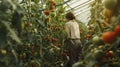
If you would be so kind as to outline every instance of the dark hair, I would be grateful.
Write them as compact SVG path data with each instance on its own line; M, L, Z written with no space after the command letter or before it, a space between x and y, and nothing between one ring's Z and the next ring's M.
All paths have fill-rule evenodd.
M71 20L75 19L75 17L73 13L72 12L68 12L66 15L66 19Z

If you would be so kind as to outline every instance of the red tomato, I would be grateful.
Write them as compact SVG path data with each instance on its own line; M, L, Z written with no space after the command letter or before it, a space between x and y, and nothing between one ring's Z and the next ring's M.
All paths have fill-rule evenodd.
M113 51L109 51L106 53L106 57L114 57L115 55Z
M44 12L46 16L47 14L47 17L50 13L50 11L49 10L45 10Z
M116 39L116 37L115 32L108 31L108 32L103 33L102 37L104 42L107 43L112 44Z
M116 26L114 31L115 31L116 36L119 36L120 38L120 25Z

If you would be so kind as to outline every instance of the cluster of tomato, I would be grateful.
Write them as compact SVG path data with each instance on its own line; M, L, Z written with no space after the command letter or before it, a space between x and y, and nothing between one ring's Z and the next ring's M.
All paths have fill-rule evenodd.
M50 3L49 8L50 9L46 9L44 12L44 13L46 16L50 15L50 11L53 12L55 11L56 2L54 0L50 0L49 3Z
M26 60L30 59L30 56L35 56L39 55L38 49L39 51L40 47L39 45L36 45L28 43L28 44L20 46L17 47L18 51L18 59L21 60Z
M110 64L108 62L112 59L116 57L116 52L113 50L112 50L108 48L112 46L101 45L96 47L95 46L90 50L91 56L93 60L97 61L98 62L94 64L94 67L102 67L98 64L102 63L106 63ZM103 64L103 66L105 65L107 64Z
M62 29L60 28L62 27L58 26L51 25L50 28L52 31L60 31Z
M49 35L46 35L44 39L48 42L57 42L58 40L58 39L53 37Z
M104 42L107 43L111 44L115 42L118 36L119 38L120 36L120 25L119 25L115 27L114 31L112 31L104 32L102 36Z

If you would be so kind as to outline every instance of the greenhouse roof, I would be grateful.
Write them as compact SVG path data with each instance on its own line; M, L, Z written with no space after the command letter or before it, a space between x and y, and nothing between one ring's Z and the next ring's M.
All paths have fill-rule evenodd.
M79 20L84 23L87 24L87 23L90 19L90 7L91 9L90 4L95 0L71 0L64 5L69 7L65 10L70 11L72 11L75 15L77 19L78 20ZM64 0L66 1L68 0Z

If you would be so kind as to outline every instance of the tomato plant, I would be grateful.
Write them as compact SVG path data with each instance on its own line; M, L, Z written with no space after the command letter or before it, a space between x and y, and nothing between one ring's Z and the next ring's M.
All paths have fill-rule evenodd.
M88 25L88 26L92 26L93 27L89 29L94 29L94 33L92 34L93 36L92 41L90 37L90 39L87 43L86 45L90 45L88 46L84 46L87 47L85 51L86 55L85 55L87 59L86 63L88 64L85 66L92 67L96 65L93 64L97 64L96 66L101 67L105 67L103 66L108 67L113 66L118 67L120 66L119 63L118 56L119 56L117 52L119 51L119 46L118 46L120 43L120 39L118 38L120 33L119 32L119 28L120 30L119 25L120 21L119 17L120 19L119 13L120 7L119 9L120 4L119 0L95 0L95 2L93 2L91 6L92 6L91 11L91 19ZM94 36L96 35L103 39L101 40L105 43L100 43L98 46L98 43L94 43L100 40L98 39L100 38ZM90 63L91 62L93 63Z

